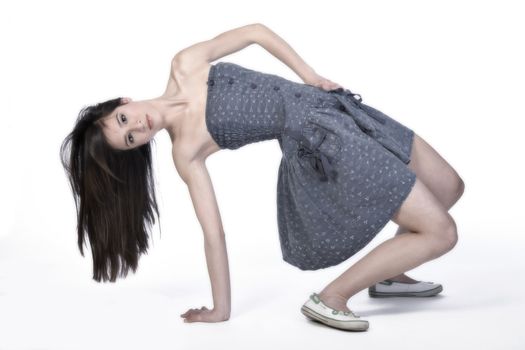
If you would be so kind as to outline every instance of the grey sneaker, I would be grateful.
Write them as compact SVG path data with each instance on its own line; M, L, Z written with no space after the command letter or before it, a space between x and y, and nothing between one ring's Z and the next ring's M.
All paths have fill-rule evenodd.
M336 310L328 306L322 302L317 293L312 293L307 301L303 305L301 308L301 312L308 318L332 327L345 330L358 331L366 331L369 327L369 321L362 319L352 311L348 312L340 310Z
M431 282L426 282L422 281L415 283L409 283L397 282L387 279L368 288L370 297L427 297L434 296L440 293L443 289L442 285Z

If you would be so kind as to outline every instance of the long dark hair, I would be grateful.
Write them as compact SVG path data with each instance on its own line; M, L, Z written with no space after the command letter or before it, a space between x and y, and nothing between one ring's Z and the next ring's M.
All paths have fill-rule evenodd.
M111 147L105 138L102 129L101 119L113 112L122 102L122 98L116 98L90 106L81 109L73 129L64 140L60 148L60 158L67 175L73 194L77 211L77 223L78 245L80 252L84 257L85 234L88 236L93 260L93 279L98 282L103 281L115 282L119 275L125 277L130 269L136 273L140 254L147 253L149 234L147 228L155 223L154 211L159 219L160 217L155 195L155 187L152 169L151 147L150 143L128 150L119 150Z

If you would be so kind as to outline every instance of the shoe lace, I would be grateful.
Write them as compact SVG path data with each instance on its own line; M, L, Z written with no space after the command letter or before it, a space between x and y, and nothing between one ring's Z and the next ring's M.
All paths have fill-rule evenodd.
M346 316L352 314L352 316L356 318L360 318L360 316L351 311L336 310L323 303L326 307L332 310L332 314L336 315L339 314L343 314ZM321 299L319 298L318 294L314 293L309 297L317 304L322 303Z

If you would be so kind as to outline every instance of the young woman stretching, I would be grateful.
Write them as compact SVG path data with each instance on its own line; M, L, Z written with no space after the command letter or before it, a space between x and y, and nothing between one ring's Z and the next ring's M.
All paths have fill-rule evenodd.
M367 330L370 324L348 308L349 298L367 287L371 297L402 296L432 296L442 291L442 285L412 279L403 273L452 250L457 241L457 227L448 210L463 194L464 183L453 168L427 143L412 130L378 110L362 102L362 97L319 75L279 36L262 24L252 24L227 31L209 40L197 43L175 54L165 92L160 97L139 101L128 98L116 98L82 109L73 130L64 140L61 150L62 163L68 174L78 211L78 244L81 254L88 235L93 261L94 279L114 282L118 276L125 276L131 268L135 273L140 255L148 249L148 226L155 222L154 211L159 216L153 182L150 142L159 131L166 130L171 137L173 161L178 173L187 186L205 238L205 250L213 296L213 308L190 309L180 316L186 321L218 322L228 320L231 312L230 284L225 236L211 180L205 165L208 156L222 149L236 149L244 145L265 140L278 140L283 155L279 168L277 183L278 227L283 260L302 270L316 270L336 265L348 259L368 244L391 219L400 226L396 235L381 243L318 293L313 292L300 309L305 316L329 326L347 330ZM259 44L293 70L305 83L297 83L275 75L228 62L211 63L252 44Z

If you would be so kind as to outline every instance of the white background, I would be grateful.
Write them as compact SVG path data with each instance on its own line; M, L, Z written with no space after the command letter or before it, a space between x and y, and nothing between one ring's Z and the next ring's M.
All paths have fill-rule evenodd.
M0 7L1 206L0 217L0 349L207 349L215 347L267 349L272 346L308 349L388 348L399 349L477 348L484 349L524 349L525 337L521 328L524 303L524 192L523 150L525 58L524 50L525 14L518 1L373 1L223 2L133 1L3 1ZM76 209L59 158L59 147L82 107L117 96L129 96L136 100L160 96L166 85L171 57L183 48L236 27L256 22L263 23L288 42L318 73L360 94L366 102L415 130L455 168L466 184L465 196L449 211L458 224L459 242L452 252L408 272L412 278L443 284L444 291L435 298L371 300L365 289L349 300L349 307L371 323L368 333L343 332L310 322L298 311L311 292L317 292L381 242L392 236L397 228L392 221L367 247L340 265L324 270L303 272L281 260L276 217L276 181L281 152L276 140L251 144L233 152L227 150L211 155L207 163L214 185L227 238L232 288L232 315L227 323L183 323L179 315L190 308L213 307L201 232L186 187L177 174L171 159L169 135L164 131L157 133L154 162L163 237L156 224L149 254L142 257L137 273L112 285L92 282L90 251L82 258L76 246ZM294 72L260 46L254 45L217 61L227 61L301 82Z

